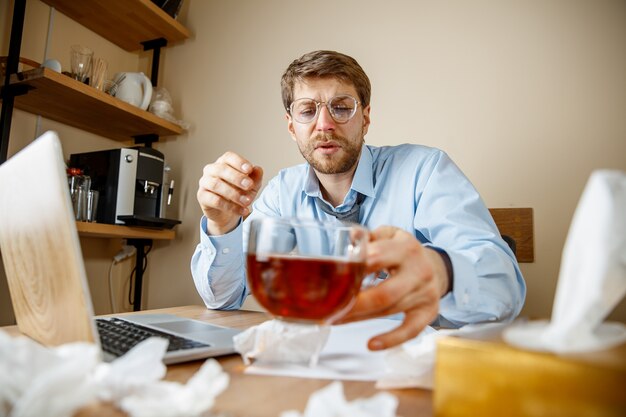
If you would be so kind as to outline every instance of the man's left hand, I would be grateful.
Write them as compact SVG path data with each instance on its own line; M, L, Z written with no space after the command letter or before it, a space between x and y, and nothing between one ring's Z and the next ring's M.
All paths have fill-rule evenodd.
M368 244L367 255L367 274L385 269L389 276L381 283L360 292L354 305L345 317L339 321L343 323L381 317L403 312L405 316L401 325L390 332L378 335L369 340L368 347L372 350L381 350L398 345L415 337L438 316L440 298L447 293L449 284L446 267L439 253L434 250L424 246L411 234L395 227L383 226L371 232L371 240Z

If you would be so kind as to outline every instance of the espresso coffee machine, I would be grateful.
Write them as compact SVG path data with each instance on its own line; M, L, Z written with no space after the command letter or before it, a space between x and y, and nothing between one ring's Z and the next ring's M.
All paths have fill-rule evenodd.
M161 228L171 228L180 223L179 220L165 218L165 204L162 204L167 197L167 186L164 182L165 169L164 154L152 148L139 147L135 148L123 148L76 154L71 154L69 162L70 166L82 169L84 174L91 177L91 189L99 191L99 196L96 221L102 223L131 225Z

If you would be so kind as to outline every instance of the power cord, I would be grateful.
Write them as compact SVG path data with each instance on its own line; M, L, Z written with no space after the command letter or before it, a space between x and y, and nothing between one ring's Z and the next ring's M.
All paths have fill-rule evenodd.
M133 281L136 271L136 266L132 271L130 277L130 282L128 296L128 301L131 306L134 306L134 302L133 291L134 287L133 285ZM153 245L154 244L150 243L147 249L144 254L144 259L142 269L142 275L146 271L148 264L148 259L147 255L151 252Z
M113 287L113 283L112 272L113 266L135 255L137 250L132 246L124 244L119 252L114 256L112 261L109 267L109 289L111 309L112 313L116 313L116 306L114 292Z

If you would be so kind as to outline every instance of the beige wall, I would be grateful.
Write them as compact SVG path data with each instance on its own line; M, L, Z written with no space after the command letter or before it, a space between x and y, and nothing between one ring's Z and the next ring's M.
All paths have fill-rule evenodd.
M479 189L489 207L534 207L536 263L521 265L528 284L528 296L523 315L549 316L558 274L561 251L575 206L591 171L600 168L626 169L626 3L622 1L507 1L491 0L468 2L399 1L369 2L358 0L305 2L280 1L187 0L181 20L193 31L193 39L164 51L159 83L171 91L177 115L193 125L186 135L157 145L173 167L173 177L179 185L174 211L183 221L173 242L157 243L149 258L145 305L152 308L200 302L189 274L189 260L198 238L199 211L195 198L198 178L204 165L228 150L235 150L265 168L267 180L282 167L302 161L287 133L280 97L278 78L293 58L314 49L335 49L356 57L369 75L373 84L372 123L366 142L377 145L420 143L445 149ZM120 70L147 70L147 56L125 53L56 12L49 55L68 65L68 47L77 40L95 49ZM82 241L97 311L106 312L108 294L102 284L107 279L109 259L119 248L119 243L91 239ZM32 0L28 5L23 56L41 60L46 31L48 7ZM55 128L62 134L66 153L119 146L113 142L44 120L43 128ZM33 138L35 117L17 112L10 152L24 145L16 136ZM612 317L626 322L626 302L622 302ZM1 0L3 16L7 0Z

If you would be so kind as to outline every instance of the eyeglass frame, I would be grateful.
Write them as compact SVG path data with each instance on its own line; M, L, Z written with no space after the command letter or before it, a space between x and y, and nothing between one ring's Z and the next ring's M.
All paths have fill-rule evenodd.
M287 111L294 121L301 124L307 124L315 122L318 118L320 114L320 109L321 105L325 105L331 117L335 122L340 124L344 124L348 122L355 116L359 106L363 104L350 94L340 94L330 98L328 101L320 101L310 98L305 97L297 99L292 101ZM343 121L338 121L335 117L329 105L333 100L340 97L345 97L349 98L353 100L355 104L354 110L351 116L347 120ZM293 114L293 108L295 103L302 100L308 100L313 101L316 105L316 110L315 114L310 121L306 122L302 122L298 120Z

